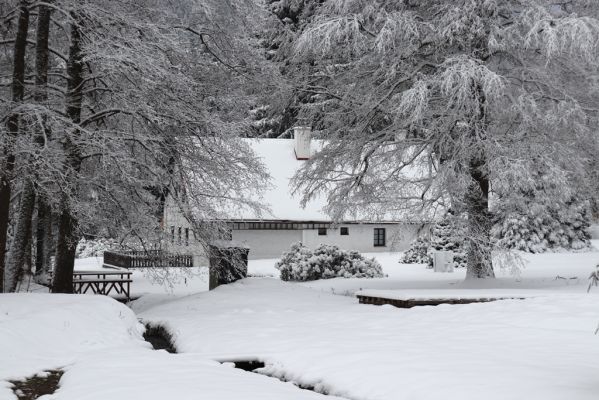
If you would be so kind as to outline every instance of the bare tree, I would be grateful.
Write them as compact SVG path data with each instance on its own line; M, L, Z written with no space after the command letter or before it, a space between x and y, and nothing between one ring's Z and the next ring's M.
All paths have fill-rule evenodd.
M19 133L19 113L18 106L23 101L25 88L25 56L27 44L27 38L29 26L29 2L26 0L20 0L18 7L18 23L16 37L14 41L13 62L13 70L11 88L12 109L7 119L7 136L3 142L2 150L3 154L2 163L0 174L0 289L4 289L5 263L5 258L7 242L7 232L9 217L11 194L11 187L12 173L14 169L15 157L13 146L14 139Z
M25 270L26 258L31 255L31 248L30 243L32 236L32 218L36 201L36 188L32 177L36 171L31 171L24 180L14 236L11 245L10 257L7 268L10 273L10 280L8 284L8 291L14 291ZM38 9L36 41L35 84L33 98L35 103L43 107L48 98L47 93L48 71L48 48L51 8L45 5L40 5ZM37 239L38 245L38 256L40 260L38 274L43 269L44 241L46 237L45 228L39 232L41 237ZM42 121L39 125L36 135L38 143L43 146L47 134L46 130L45 115L41 115ZM39 225L47 224L44 214L47 210L43 197L39 205L42 210Z
M251 19L244 26L243 19L256 14L253 1L207 2L200 7L194 2L180 2L190 6L195 16L179 15L161 2L150 0L107 1L103 0L57 0L34 5L39 8L35 81L24 80L34 94L33 101L28 98L21 110L28 132L14 146L17 185L23 189L13 249L19 257L11 258L11 270L18 271L28 247L23 239L31 233L32 200L38 198L37 264L41 271L47 258L49 223L44 217L52 212L58 220L58 231L53 292L70 292L76 242L85 234L101 232L122 238L130 244L134 238L141 247L160 245L161 233L159 224L166 195L177 203L193 221L220 219L222 202L243 207L261 208L246 194L257 190L266 176L264 171L247 146L235 139L248 129L247 105L261 88L259 57L253 53L255 38ZM45 44L41 35L46 14L40 6L51 8L49 38ZM197 233L202 242L210 241L210 228ZM48 58L44 77L42 54L45 50Z

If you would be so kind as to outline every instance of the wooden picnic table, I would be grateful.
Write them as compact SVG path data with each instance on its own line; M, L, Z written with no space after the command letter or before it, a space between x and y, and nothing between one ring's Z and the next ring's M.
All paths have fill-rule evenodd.
M73 292L77 294L84 294L90 291L95 294L99 294L108 295L113 291L117 294L126 296L128 301L130 298L130 286L132 282L131 276L132 272L120 269L112 270L78 271L73 271Z

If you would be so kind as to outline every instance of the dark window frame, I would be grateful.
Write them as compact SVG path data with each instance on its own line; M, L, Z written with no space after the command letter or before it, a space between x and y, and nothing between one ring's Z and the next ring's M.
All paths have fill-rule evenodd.
M327 236L327 228L320 227L316 229L318 229L318 236Z
M340 230L340 235L347 236L349 235L349 228L347 227L341 227Z
M374 247L385 247L386 245L386 228L374 228L374 244L373 242Z

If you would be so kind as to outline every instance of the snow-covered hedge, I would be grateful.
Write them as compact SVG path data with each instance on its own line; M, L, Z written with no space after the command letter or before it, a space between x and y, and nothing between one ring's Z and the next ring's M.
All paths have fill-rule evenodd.
M280 272L282 281L306 281L339 277L350 278L370 278L383 277L382 267L374 258L370 259L364 258L359 252L342 250L335 246L322 244L313 251L302 245L302 243L297 243L292 245L291 250L283 254L283 258L274 265Z
M400 263L409 264L428 264L431 260L430 256L429 251L431 244L429 239L425 237L419 237L414 241L412 242L409 249L404 252L400 260Z
M104 251L108 250L117 246L118 242L114 239L104 238L99 238L87 240L84 238L79 241L77 246L76 253L76 258L99 257L103 256Z

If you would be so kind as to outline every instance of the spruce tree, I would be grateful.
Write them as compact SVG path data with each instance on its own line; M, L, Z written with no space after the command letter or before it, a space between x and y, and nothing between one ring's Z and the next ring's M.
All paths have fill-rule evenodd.
M518 250L533 253L540 253L555 250L581 250L590 247L590 234L588 229L590 225L590 214L588 202L578 201L573 198L563 205L553 199L543 198L537 198L533 201L522 204L518 207L507 212L503 220L495 226L494 231L498 247L505 249Z
M453 251L454 263L456 267L466 267L465 247L464 246L463 233L460 228L463 228L463 224L453 219L448 217L436 223L431 230L431 240L429 252L429 255L435 251ZM429 268L432 268L433 264L432 257L429 256Z

